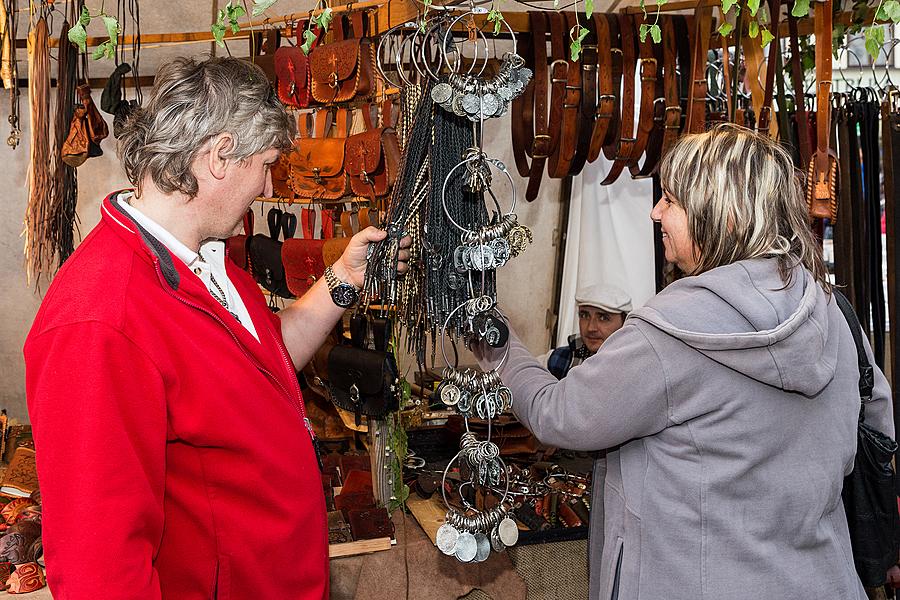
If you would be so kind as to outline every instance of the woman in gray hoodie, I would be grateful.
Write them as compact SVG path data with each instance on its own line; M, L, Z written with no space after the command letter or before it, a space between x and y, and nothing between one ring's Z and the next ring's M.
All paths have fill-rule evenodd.
M590 545L590 600L791 600L800 598L862 600L866 596L855 572L841 496L842 482L853 466L859 403L856 351L849 328L833 297L820 251L808 225L805 201L789 155L770 139L739 127L723 126L703 134L684 136L666 157L661 168L663 195L650 215L662 228L666 257L687 274L634 312L596 354L557 382L513 335L500 375L513 392L515 414L544 444L585 451L608 449L603 523L594 522ZM875 390L865 418L881 431L893 436L889 386L876 367ZM481 366L492 369L504 351L482 348Z

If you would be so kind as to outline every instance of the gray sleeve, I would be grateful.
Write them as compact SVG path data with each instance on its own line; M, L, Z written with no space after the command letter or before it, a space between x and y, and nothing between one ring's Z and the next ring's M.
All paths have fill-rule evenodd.
M512 331L510 337L510 354L500 371L503 382L512 390L514 414L543 444L575 450L600 450L612 447L633 439L659 432L668 425L669 408L665 375L658 355L638 326L628 324L605 341L599 352L570 371L563 380L558 381L528 351ZM482 368L492 368L502 356L502 351L492 349L479 358Z

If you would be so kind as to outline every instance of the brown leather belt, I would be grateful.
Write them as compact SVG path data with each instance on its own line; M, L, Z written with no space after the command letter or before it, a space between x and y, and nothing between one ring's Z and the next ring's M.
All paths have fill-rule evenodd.
M617 16L621 36L623 61L621 115L619 131L620 137L615 143L604 147L604 153L609 158L611 154L613 163L608 174L601 184L608 185L614 182L625 168L633 161L632 153L637 142L634 132L635 86L634 78L637 65L635 30L634 18L626 13Z
M596 19L592 18L582 25L587 29L588 33L582 45L582 50L580 58L581 74L581 100L578 131L578 140L575 153L569 169L569 175L576 175L581 172L588 158L593 135L595 114L597 110L598 61L598 42L596 24Z
M619 89L614 86L614 74L618 73L618 81L621 77L621 53L617 27L610 28L610 15L596 12L592 15L598 47L603 50L597 52L597 94L596 108L593 121L588 157L588 161L592 162L598 158L607 139L607 134L613 129L617 128L618 100Z
M706 76L707 58L711 33L713 7L704 0L698 0L695 10L694 19L693 52L691 73L692 77L691 93L689 97L687 121L685 129L687 133L699 133L705 130L705 112L708 88Z
M611 85L609 95L604 99L605 93L601 87L601 99L606 100L612 104L613 114L608 123L605 134L599 141L600 148L607 159L614 160L616 152L616 144L619 138L619 133L621 125L621 90L624 65L621 36L618 16L614 14L605 14L609 38L612 70L611 75ZM592 155L595 159L599 154L594 155L592 149Z
M554 12L550 14L551 24L551 47L552 51L551 76L551 129L555 127L559 142L554 153L550 157L548 163L548 174L555 178L563 178L569 175L569 169L575 155L579 139L578 132L580 117L582 86L581 68L577 62L571 60L565 40L569 37L566 33L577 24L577 18L574 12L563 14Z
M801 165L806 166L810 159L812 152L810 137L809 117L806 110L804 81L799 44L799 35L797 18L793 17L789 9L787 17L788 21L791 57L791 77L794 90L794 117L797 129L798 151Z
M628 166L633 179L651 176L655 172L661 155L667 104L665 94L665 71L670 67L674 72L674 40L663 40L662 44L654 44L649 34L640 45L640 51L642 68L642 84L641 109L638 125L638 139L633 156L636 160ZM670 42L673 49L671 55L672 63L667 67L664 46ZM671 26L671 19L664 16L660 18L664 36L667 23ZM639 164L640 152L646 154L643 166ZM648 77L645 82L643 77ZM649 65L646 61L652 61Z
M816 62L817 100L816 122L817 128L817 146L808 166L807 181L807 201L811 218L830 218L833 222L837 217L837 200L836 195L838 163L836 155L830 147L831 100L830 95L832 83L832 57L831 46L827 43L818 43L816 47L815 58ZM832 30L832 12L833 0L817 3L815 9L815 32L817 40L829 40Z
M677 15L664 19L663 24L663 43L664 59L663 80L665 99L665 111L664 132L661 150L661 157L665 156L674 145L681 133L684 111L681 103L682 93L686 99L689 88L691 67L690 42L686 17ZM680 77L676 69L676 61L680 70Z
M534 76L521 94L512 100L511 107L511 130L512 148L517 171L521 177L529 177L531 166L528 159L532 156L532 146L534 138L534 114L535 108L534 104L536 80L538 75L538 70L535 66L532 45L532 33L521 33L517 42L517 51L523 58L526 67L532 70ZM529 21L531 17L529 13Z
M530 49L532 50L531 65L534 74L532 81L520 98L522 103L513 105L513 110L514 154L523 150L533 159L529 167L524 157L517 154L517 166L521 175L529 178L525 196L528 201L533 201L538 195L547 157L553 152L556 140L551 134L551 128L548 119L548 80L546 36L547 30L547 14L542 11L529 11L531 34ZM520 140L521 146L515 147Z
M772 46L769 50L768 63L766 69L766 78L764 90L764 97L763 104L757 118L757 131L765 135L769 135L772 105L774 94L775 75L777 70L777 64L776 60L778 53L776 47ZM781 6L780 0L770 0L769 5L770 11L771 26L773 31L777 31L779 26Z

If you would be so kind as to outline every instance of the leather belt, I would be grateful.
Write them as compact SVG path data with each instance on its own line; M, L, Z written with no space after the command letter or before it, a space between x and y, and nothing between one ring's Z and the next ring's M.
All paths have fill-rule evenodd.
M552 58L551 69L551 128L555 128L558 138L556 150L550 157L548 163L548 174L555 178L563 178L569 175L569 169L574 157L578 143L578 129L580 122L582 88L580 64L572 60L568 52L568 45L564 43L568 37L567 32L577 24L577 18L574 12L563 13L550 13Z
M897 309L900 298L900 288L898 288L897 270L900 266L900 246L896 238L900 223L897 212L900 207L900 188L894 177L900 167L900 112L897 112L898 90L889 90L882 105L882 128L884 171L885 213L886 223L889 323L900 323ZM900 328L892 325L890 331L891 367L892 379L892 389L900 391ZM900 417L895 406L894 418L896 423L900 422ZM897 395L895 390L894 397L896 403Z
M769 135L772 105L774 94L775 75L777 70L777 62L776 60L778 53L776 46L770 46L768 60L766 71L766 78L764 90L764 99L757 118L757 131L765 135ZM769 2L772 25L772 30L777 31L780 18L780 0L772 0Z
M637 142L634 132L635 86L634 78L637 65L634 18L630 15L620 14L616 16L619 21L619 26L622 44L623 68L622 80L621 113L619 139L609 147L604 147L604 153L609 158L611 153L613 162L609 172L601 184L608 185L614 182L626 166L632 162L632 152Z
M713 7L704 0L698 0L695 10L694 19L693 51L692 62L692 80L691 91L688 102L687 121L685 129L687 133L699 133L705 130L705 112L708 88L706 76L707 57L711 33Z
M532 45L532 33L521 33L517 42L517 51L523 58L526 67L531 69L534 75L532 79L520 95L513 99L511 106L511 130L512 148L517 171L521 177L528 177L531 169L528 158L532 156L534 136L535 87L539 71L535 66ZM547 70L542 70L545 78ZM530 12L528 20L532 21Z
M661 16L663 44L655 44L649 36L640 45L640 50L642 65L646 58L652 61L653 76L651 81L649 68L641 74L648 77L647 81L642 81L641 109L638 126L638 140L634 155L636 159L629 169L633 178L641 178L650 176L656 171L662 151L662 143L665 130L666 108L668 104L665 91L665 78L668 71L672 71L672 77L674 82L675 53L674 30L671 17ZM643 166L639 165L640 153L645 152L645 160ZM678 87L673 82L672 87Z
M798 20L789 11L787 17L788 21L791 57L791 77L794 90L794 118L796 123L799 159L802 166L806 166L811 158L812 152L810 137L809 117L806 108L803 72L799 44Z
M525 93L521 107L521 119L514 118L517 113L514 106L513 128L524 128L517 137L523 141L523 147L533 159L526 175L529 179L525 195L527 201L533 201L538 194L547 157L553 152L556 141L551 135L551 128L548 119L548 80L546 36L547 30L547 15L542 11L529 11L531 30L532 67L534 74L530 87L531 93ZM523 177L521 161L516 161ZM528 120L529 108L532 118Z
M606 14L610 38L610 51L613 59L612 64L613 68L612 75L612 93L615 106L615 113L609 124L605 137L601 143L602 152L607 159L614 160L616 155L616 146L619 139L622 120L622 79L625 66L619 16L615 14ZM634 70L632 66L631 72L633 77Z
M580 58L581 74L581 100L578 130L578 140L575 153L569 169L569 175L576 175L581 172L588 158L593 134L595 114L597 110L598 60L598 43L596 23L596 18L591 18L583 26L589 31L583 44Z
M592 162L598 158L611 132L616 132L618 127L618 99L622 68L622 56L617 24L615 16L594 12L593 17L598 46L602 51L597 52L597 88L598 94L587 161ZM611 26L614 21L616 26Z
M830 146L831 101L830 96L832 81L832 57L831 46L827 43L818 43L815 51L817 91L817 139L816 150L808 166L807 181L807 201L811 217L837 219L837 201L836 196L837 174L837 158ZM815 11L815 31L817 40L829 40L832 32L832 10L833 0L817 3Z
M840 183L839 206L838 210L842 217L833 227L834 271L836 284L843 287L845 295L855 304L857 297L856 271L853 264L854 248L854 237L851 183L850 138L850 127L849 108L844 94L836 95L837 109L837 141L841 150L839 156L841 176ZM885 149L885 164L888 164L887 153L888 149L886 144ZM885 186L887 195L887 176Z

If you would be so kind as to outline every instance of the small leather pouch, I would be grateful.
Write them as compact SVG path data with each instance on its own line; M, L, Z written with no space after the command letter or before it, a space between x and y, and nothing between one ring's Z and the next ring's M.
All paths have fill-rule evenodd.
M62 161L66 164L72 167L77 167L82 165L88 158L89 137L87 127L86 115L87 111L84 106L77 106L74 111L68 134L62 148Z
M351 532L355 540L368 539L373 539L385 537L393 538L394 532L393 524L385 508L373 508L371 509L354 509L349 511L349 519Z
M349 510L375 508L375 501L373 495L368 492L357 492L353 493L341 494L335 496L335 509L341 511L345 519L349 519Z
M279 99L286 106L296 108L306 108L309 103L309 80L308 57L299 46L285 46L277 49L274 56L274 64L276 79L276 87ZM305 27L299 30L301 35Z
M325 268L322 251L325 241L314 239L302 239L292 238L285 241L282 247L282 257L286 278L286 283L289 290L294 296L299 297L306 293L324 274Z
M394 129L388 126L372 127L371 113L374 107L368 107L362 111L367 125L367 131L347 137L345 153L346 169L350 179L351 189L354 194L375 200L388 194L396 179L399 168L400 158L399 143ZM389 122L391 102L384 102L386 114L383 113L383 123Z
M366 96L372 91L375 70L373 53L374 49L367 38L362 37L363 22L362 13L357 11L351 14L353 37L344 40L345 33L341 18L336 20L336 25L333 29L336 41L318 46L310 53L309 60L312 96L318 102L326 104L349 101L359 96Z
M354 413L357 425L361 424L361 416L380 418L399 407L398 382L398 369L393 355L385 352L350 346L335 346L329 354L327 370L332 401L340 408Z
M301 137L295 141L293 148L285 155L290 167L290 185L295 194L302 198L317 200L338 200L347 194L349 188L344 165L345 139L347 122L347 111L341 108L336 117L338 137L324 137L328 116L325 111L319 111L316 115L316 137ZM307 131L308 115L301 115L300 130L302 136Z
M226 240L226 248L229 256L236 265L245 270L248 270L248 242L254 233L254 213L249 208L243 219L243 229L244 233L233 236Z

